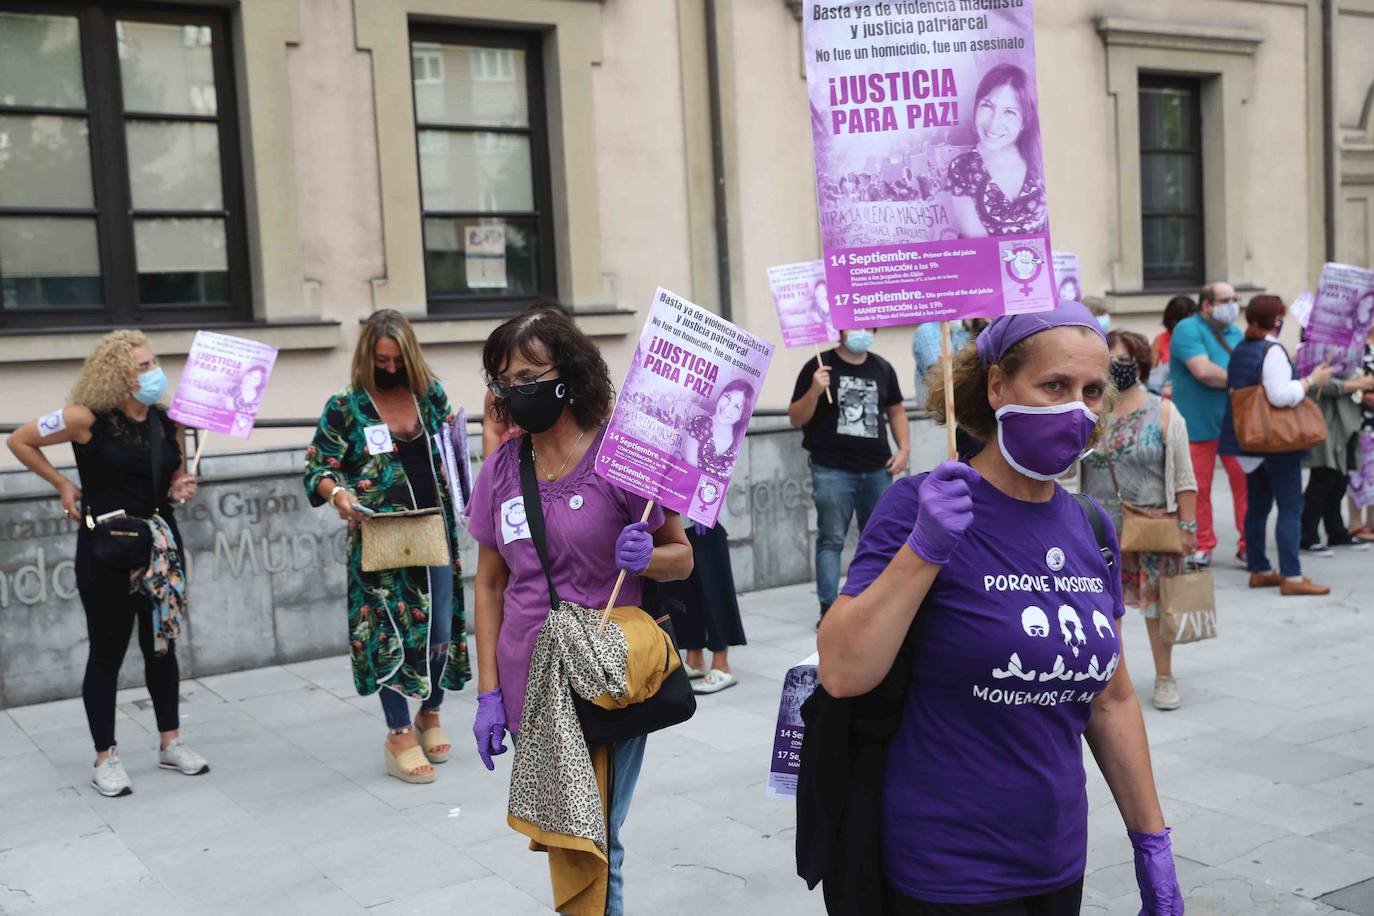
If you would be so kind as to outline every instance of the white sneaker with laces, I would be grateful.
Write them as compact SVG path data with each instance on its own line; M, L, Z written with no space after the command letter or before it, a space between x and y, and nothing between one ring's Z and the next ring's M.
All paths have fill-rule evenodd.
M1156 677L1152 699L1152 705L1157 709L1164 711L1177 709L1182 704L1175 678L1171 677Z
M105 760L95 766L91 783L98 793L107 797L121 797L132 793L131 781L119 758L117 748L112 747Z
M178 737L160 750L159 759L159 767L166 769L175 769L186 775L198 775L209 772L210 767L203 756L189 748L184 742L182 738Z

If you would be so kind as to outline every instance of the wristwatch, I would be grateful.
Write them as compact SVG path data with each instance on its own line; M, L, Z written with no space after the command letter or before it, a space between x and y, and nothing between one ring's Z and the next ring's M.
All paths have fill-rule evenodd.
M1190 533L1196 533L1198 530L1198 525L1197 521L1187 521L1179 520L1177 523L1180 530Z

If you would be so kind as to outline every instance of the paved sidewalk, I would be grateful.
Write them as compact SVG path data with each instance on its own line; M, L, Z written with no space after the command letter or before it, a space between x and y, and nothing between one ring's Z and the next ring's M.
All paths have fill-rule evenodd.
M467 914L547 914L546 866L503 821L509 754L488 774L471 750L472 691L454 696L445 709L457 750L433 786L408 786L383 776L381 715L377 699L354 696L344 657L187 681L183 686L185 732L215 767L210 775L190 778L157 769L153 717L142 689L120 695L119 737L136 792L126 799L100 799L88 786L91 750L79 699L0 712L0 912L59 914ZM1295 599L1244 589L1241 571L1218 559L1222 638L1177 650L1184 707L1168 715L1145 709L1154 761L1191 914L1374 913L1374 892L1359 885L1374 878L1374 650L1369 597L1374 551L1307 561L1311 575L1336 587L1330 599ZM747 595L742 600L751 645L731 654L741 685L703 701L694 721L652 738L626 835L629 913L821 914L824 907L793 874L793 808L765 798L763 786L781 674L813 649L814 594L805 586ZM1088 760L1091 824L1086 913L1134 915L1138 909L1129 844L1104 784ZM1126 627L1130 668L1143 700L1153 675L1142 622L1132 614Z

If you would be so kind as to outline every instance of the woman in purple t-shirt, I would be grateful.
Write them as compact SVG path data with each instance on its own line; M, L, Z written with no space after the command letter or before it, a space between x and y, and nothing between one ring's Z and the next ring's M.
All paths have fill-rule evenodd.
M1077 501L1055 483L1095 437L1110 389L1107 345L1093 315L1078 303L1062 302L1053 312L999 318L956 357L954 391L958 425L989 444L967 465L946 461L929 474L898 481L881 500L863 533L845 588L821 624L819 677L830 695L849 698L869 692L887 676L909 631L913 650L902 720L890 744L883 787L882 862L892 912L901 916L971 913L1048 916L1079 913L1086 857L1088 809L1080 739L1086 737L1120 809L1133 845L1145 914L1181 914L1184 909L1154 783L1144 726L1121 649L1122 583L1103 553L1119 566L1119 549L1100 550L1091 523ZM943 383L930 390L930 408L944 420Z
M597 347L558 309L532 310L501 325L486 341L482 362L494 397L490 413L501 424L513 422L531 435L553 583L561 600L598 608L609 598L620 570L630 572L620 594L620 604L639 605L644 577L661 581L685 579L693 569L692 551L678 516L655 507L641 523L646 501L612 485L594 473L594 462L613 401L608 369ZM520 436L500 444L485 461L474 485L469 507L469 532L480 547L474 587L479 693L474 731L478 752L488 769L495 769L491 757L505 752L504 735L519 729L532 653L550 606L548 585L525 516L519 471ZM620 828L626 816L644 754L645 740L643 736L614 744L607 830L609 861L606 916L622 916L624 909Z

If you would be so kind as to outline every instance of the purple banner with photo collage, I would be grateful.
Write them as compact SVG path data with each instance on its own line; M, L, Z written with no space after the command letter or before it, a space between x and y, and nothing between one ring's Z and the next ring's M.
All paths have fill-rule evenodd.
M1315 298L1305 330L1305 339L1297 354L1297 365L1300 373L1305 376L1323 362L1328 363L1340 376L1361 368L1365 342L1374 323L1374 270L1327 262L1323 267Z
M838 341L839 335L830 320L824 264L819 260L769 267L768 273L771 290L783 336L783 345L788 348L816 345Z
M1053 309L1057 289L1053 273L1038 110L1031 0L835 0L802 5L820 224L832 320L840 328L870 327Z
M801 707L814 691L818 683L819 656L814 654L787 672L783 683L765 794L771 798L795 798L800 765L800 755L805 726L800 713Z
M196 333L169 412L170 418L186 426L247 439L251 435L258 411L277 356L277 348L252 340L202 330Z
M775 345L660 287L655 293L634 357L594 464L597 473L610 482L710 527L716 523Z

